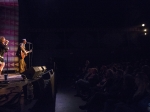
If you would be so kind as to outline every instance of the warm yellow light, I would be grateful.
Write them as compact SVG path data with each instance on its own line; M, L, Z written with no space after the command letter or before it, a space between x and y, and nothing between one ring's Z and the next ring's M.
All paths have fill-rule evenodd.
M148 31L146 30L148 29L144 29L144 32Z
M143 28L145 25L146 24L142 24Z

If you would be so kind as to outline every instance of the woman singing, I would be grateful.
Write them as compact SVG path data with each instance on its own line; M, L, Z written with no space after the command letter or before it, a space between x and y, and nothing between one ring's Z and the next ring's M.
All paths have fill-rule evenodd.
M0 79L2 77L1 73L2 75L2 71L5 65L4 58L5 57L3 57L5 52L7 52L9 48L8 48L7 44L8 46L9 41L5 39L5 37L4 36L0 36Z

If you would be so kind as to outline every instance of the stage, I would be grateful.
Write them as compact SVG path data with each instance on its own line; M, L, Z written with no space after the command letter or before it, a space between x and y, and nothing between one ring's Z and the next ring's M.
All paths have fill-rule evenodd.
M37 100L37 99L32 100L32 102L27 101L24 97L23 87L27 84L29 80L27 79L28 80L23 80L23 77L22 79L21 74L17 73L10 73L12 74L8 74L7 81L9 83L5 83L4 74L0 79L0 112L10 111L13 112L29 112L29 109L33 107L34 104L35 106L35 104Z
M51 109L53 106L51 105L53 105L55 97L54 78L54 71L51 75L50 71L45 73L41 75L43 76L32 79L25 79L24 81L20 73L9 73L6 82L4 77L5 73L0 79L0 112L6 112L7 110L13 112L27 112L32 111L29 109L33 109L33 111L38 109L39 110L43 110L43 108L46 108L41 105L43 104L49 104ZM28 82L31 82L33 86L34 99L31 101L27 100L27 86ZM7 82L8 80L8 84Z
M12 74L8 74L7 79L9 81L18 81L24 79L20 76L22 75L18 73L10 73ZM4 76L6 74L3 74L1 78L0 76L0 81L5 81Z

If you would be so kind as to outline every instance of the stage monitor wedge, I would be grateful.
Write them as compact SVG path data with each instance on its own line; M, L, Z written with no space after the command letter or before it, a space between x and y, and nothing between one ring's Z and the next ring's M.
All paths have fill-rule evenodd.
M42 66L40 67L44 70L41 71L45 72L47 70L46 66Z
M38 67L31 67L28 69L23 73L26 77L28 79L35 79L39 77L43 72L42 73L43 70L41 66L36 66Z

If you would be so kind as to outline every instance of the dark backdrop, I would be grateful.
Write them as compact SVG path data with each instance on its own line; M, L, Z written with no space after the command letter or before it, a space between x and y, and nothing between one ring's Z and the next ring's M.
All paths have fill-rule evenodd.
M114 0L116 1L108 0L94 0L96 1L88 0L30 0L19 0L19 36L20 40L25 37L28 41L32 42L34 47L32 55L32 66L43 65L47 65L50 69L52 66L50 65L52 61L55 61L59 69L64 72L66 71L70 72L75 69L83 61L87 59L92 60L94 66L113 61L143 58L147 58L150 54L146 51L149 51L149 35L144 36L142 32L138 30L141 23L145 22L148 28L149 25L148 20L150 19L149 12L148 8L149 4L148 0L141 1L139 0L130 0L122 1Z

